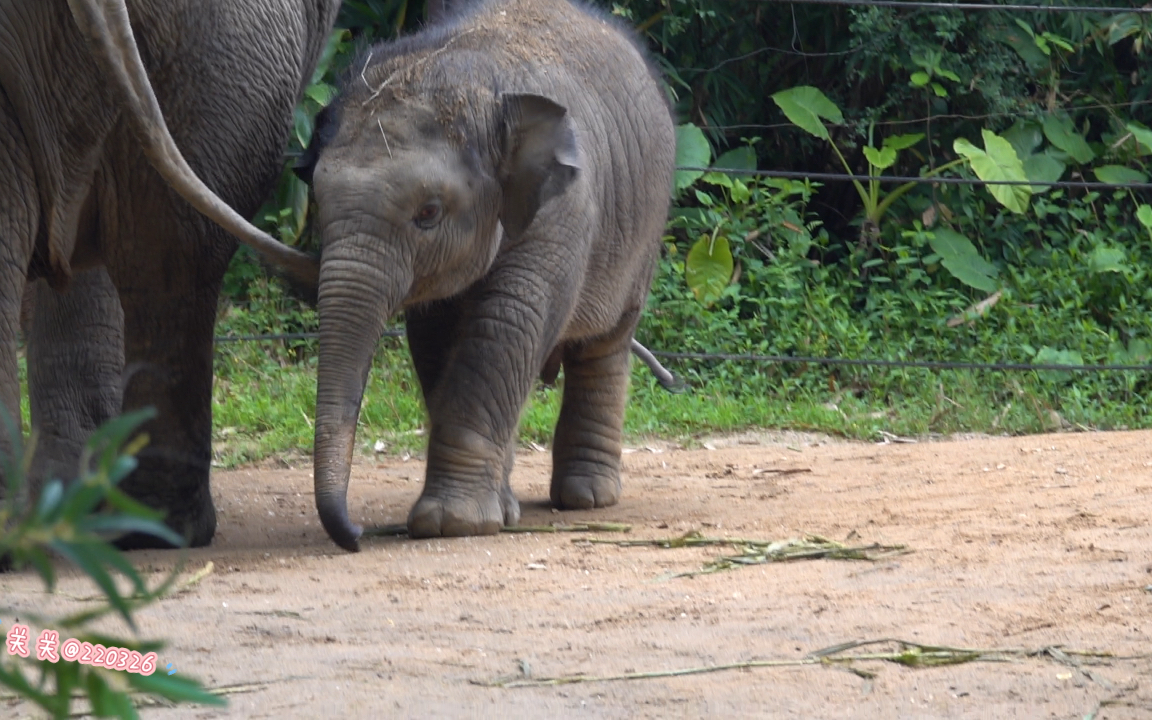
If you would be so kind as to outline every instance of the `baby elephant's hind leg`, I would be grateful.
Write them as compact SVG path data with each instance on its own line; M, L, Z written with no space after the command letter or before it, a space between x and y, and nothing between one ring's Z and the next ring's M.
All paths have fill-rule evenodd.
M622 423L629 377L631 331L613 338L572 347L565 351L562 406L554 438L551 499L554 506L563 509L582 509L611 506L618 502L621 490L620 473Z

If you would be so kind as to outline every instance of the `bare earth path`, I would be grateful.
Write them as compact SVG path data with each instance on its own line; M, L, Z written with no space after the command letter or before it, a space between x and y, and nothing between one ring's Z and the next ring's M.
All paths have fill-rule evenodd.
M715 449L639 448L625 456L625 498L615 509L557 515L546 507L549 455L522 450L513 478L527 525L587 521L631 523L631 535L516 534L453 540L369 539L360 554L344 554L317 527L308 468L219 472L213 478L220 523L214 546L188 554L187 573L213 562L215 570L198 584L138 616L144 635L171 639L160 660L215 687L241 685L226 711L189 707L145 710L145 718L467 717L1150 718L1152 710L1152 432L1129 432L953 440L912 444L856 444L799 435L775 434L711 441ZM912 668L878 660L841 666L772 667L665 678L521 688L482 687L472 682L506 677L663 671L767 659L796 659L844 641L898 638L930 645L1103 651L1120 657L1074 667L1044 658ZM667 549L588 544L582 538L673 537L695 529L711 536L782 539L810 533L854 544L906 544L915 552L874 562L821 560L747 567L705 576L669 579L730 551L724 547ZM352 516L373 525L402 522L422 483L422 462L388 459L355 467L351 495ZM23 610L74 611L83 605L65 596L45 597L32 575L0 576L0 619L6 627ZM136 553L133 560L156 572L174 566L176 553ZM66 576L61 592L89 596L91 587ZM0 704L0 716L28 715L29 708Z

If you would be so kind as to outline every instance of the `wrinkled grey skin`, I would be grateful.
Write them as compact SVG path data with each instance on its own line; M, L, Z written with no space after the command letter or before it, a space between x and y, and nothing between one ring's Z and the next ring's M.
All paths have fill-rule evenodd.
M20 406L16 355L22 300L27 345L32 423L39 439L32 477L34 484L51 475L74 478L79 450L94 427L123 410L154 406L160 414L144 428L152 440L140 456L140 467L122 486L133 496L168 513L167 523L195 546L208 544L215 530L215 514L210 494L212 338L220 284L236 242L185 202L154 172L142 147L138 118L127 115L101 55L95 54L69 9L93 4L75 0L0 0L0 293L0 402L12 411ZM130 0L127 4L138 47L176 141L194 172L244 218L255 212L278 175L296 101L310 76L335 19L340 0ZM123 546L144 545L147 538L126 538Z
M320 347L315 444L315 487L319 514L328 533L340 546L356 551L361 530L347 518L346 497L357 419L373 351L388 318L402 308L406 314L408 339L431 421L425 489L408 517L412 537L490 534L519 520L519 505L509 486L519 414L535 379L562 364L565 378L563 402L554 442L551 499L561 509L611 506L620 498L620 440L633 332L647 296L666 218L675 154L675 128L660 85L635 44L612 23L562 0L487 0L437 28L367 52L319 131L313 176L323 242L319 280Z

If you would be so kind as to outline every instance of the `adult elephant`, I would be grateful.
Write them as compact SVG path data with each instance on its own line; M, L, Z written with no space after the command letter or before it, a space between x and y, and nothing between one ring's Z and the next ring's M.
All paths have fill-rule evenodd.
M13 413L18 410L17 349L21 304L25 299L27 348L32 423L39 436L32 485L48 476L73 477L82 444L97 425L122 411L154 405L159 415L144 428L152 440L139 457L139 469L122 484L127 493L167 514L167 523L194 546L209 544L216 525L210 492L212 339L221 280L236 246L234 239L181 198L152 167L184 154L187 165L227 205L220 211L234 220L254 214L281 170L293 109L320 56L336 17L338 0L0 0L0 403ZM150 78L178 150L157 144L134 91ZM253 234L245 240L283 264L300 260L291 251ZM133 536L121 542L126 547L147 545L155 540Z

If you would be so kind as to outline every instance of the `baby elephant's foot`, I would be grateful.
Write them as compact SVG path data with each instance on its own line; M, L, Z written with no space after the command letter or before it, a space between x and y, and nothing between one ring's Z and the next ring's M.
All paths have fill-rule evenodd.
M407 525L410 538L474 536L497 534L503 527L517 525L520 517L520 506L509 486L505 484L499 491L478 488L474 493L457 491L451 493L442 491L431 494L427 489L411 510Z
M621 482L618 468L606 468L598 465L572 464L561 474L554 471L551 486L551 500L554 507L567 510L588 509L612 506L618 503L621 493Z

